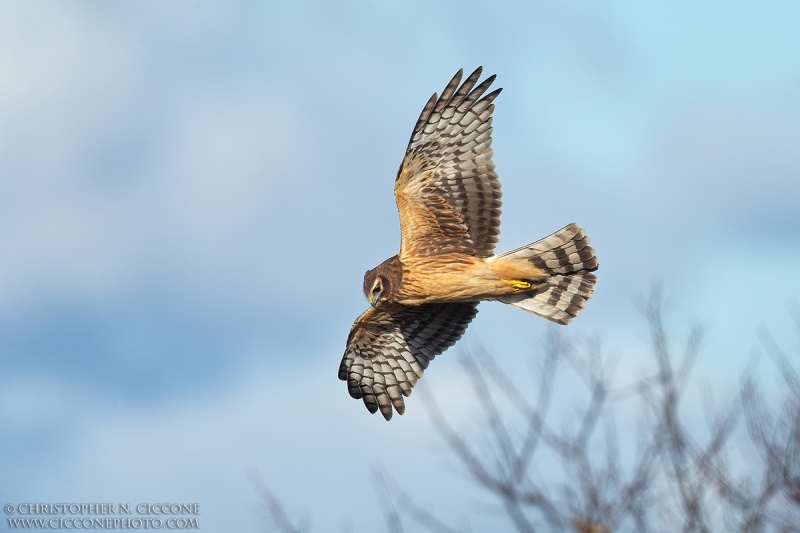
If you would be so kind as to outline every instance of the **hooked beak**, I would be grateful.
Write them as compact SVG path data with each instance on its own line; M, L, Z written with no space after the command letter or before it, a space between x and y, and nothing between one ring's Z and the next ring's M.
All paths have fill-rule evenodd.
M375 301L371 295L369 297L368 295L368 300L371 306L374 308L377 306L377 302Z

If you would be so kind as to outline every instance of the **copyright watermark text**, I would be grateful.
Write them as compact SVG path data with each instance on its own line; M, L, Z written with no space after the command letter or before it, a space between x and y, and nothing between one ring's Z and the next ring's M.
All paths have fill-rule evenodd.
M200 529L199 519L200 507L198 503L141 503L133 505L125 503L21 503L4 505L4 513L10 516L6 519L9 529L194 529Z

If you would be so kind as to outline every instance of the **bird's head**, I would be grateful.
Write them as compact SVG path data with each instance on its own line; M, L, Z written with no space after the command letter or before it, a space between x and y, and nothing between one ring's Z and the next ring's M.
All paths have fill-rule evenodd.
M366 272L364 276L364 283L363 287L364 293L371 305L375 308L382 301L394 302L396 298L395 292L401 287L403 278L403 267L397 255L388 259L373 269Z
M363 288L364 293L372 307L376 307L381 299L386 299L390 293L390 283L387 277L377 272L377 268L365 272Z

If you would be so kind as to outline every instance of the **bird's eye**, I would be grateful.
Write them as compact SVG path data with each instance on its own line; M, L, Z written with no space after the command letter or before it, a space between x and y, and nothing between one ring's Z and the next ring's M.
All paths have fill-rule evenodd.
M381 286L379 283L377 286L376 284L374 288L373 289L373 294L377 294L377 293L381 292Z

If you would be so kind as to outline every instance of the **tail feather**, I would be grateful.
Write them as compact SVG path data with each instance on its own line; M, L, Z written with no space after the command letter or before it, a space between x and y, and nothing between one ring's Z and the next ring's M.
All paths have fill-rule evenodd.
M547 319L560 324L567 324L580 313L593 292L597 277L592 273L585 270L571 275L556 275L547 280L544 286L535 291L517 294L500 298L499 301L509 304Z
M536 266L553 274L563 274L585 270L595 270L599 265L593 249L588 245L589 239L581 228L572 223L550 235L533 243L499 255L496 257L510 257L529 260Z
M591 271L598 269L598 262L593 249L588 245L589 239L581 228L573 223L545 238L528 245L497 256L527 260L552 276L537 290L499 298L503 302L533 313L560 324L567 324L579 314L594 291L596 277Z

